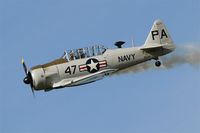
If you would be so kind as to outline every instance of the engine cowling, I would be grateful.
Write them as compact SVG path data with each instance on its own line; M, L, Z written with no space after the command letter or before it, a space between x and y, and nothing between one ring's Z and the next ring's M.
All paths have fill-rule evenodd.
M38 67L37 69L33 69L30 71L32 78L33 82L33 86L35 90L42 90L46 88L47 87L46 84L46 80L44 71L42 67Z

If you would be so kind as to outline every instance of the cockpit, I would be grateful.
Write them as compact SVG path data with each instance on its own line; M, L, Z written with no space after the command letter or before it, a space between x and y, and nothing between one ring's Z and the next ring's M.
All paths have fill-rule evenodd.
M80 59L86 58L94 56L102 55L106 50L106 48L104 46L100 45L94 45L94 46L83 48L76 49L72 50L69 50L65 51L62 57L62 58L68 60L66 61L70 61Z

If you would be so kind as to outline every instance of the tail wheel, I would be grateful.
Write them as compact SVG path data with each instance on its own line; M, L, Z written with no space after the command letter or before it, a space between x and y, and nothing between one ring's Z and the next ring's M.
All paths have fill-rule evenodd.
M160 61L156 61L155 64L155 66L159 67L161 64L161 62Z

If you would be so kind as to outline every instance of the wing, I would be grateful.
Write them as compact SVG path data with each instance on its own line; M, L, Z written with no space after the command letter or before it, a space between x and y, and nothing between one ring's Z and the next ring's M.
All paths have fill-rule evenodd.
M58 88L67 87L81 85L89 83L94 82L101 79L106 75L108 75L118 70L116 69L107 69L94 73L79 77L71 79L64 79L61 81L53 84L53 88Z

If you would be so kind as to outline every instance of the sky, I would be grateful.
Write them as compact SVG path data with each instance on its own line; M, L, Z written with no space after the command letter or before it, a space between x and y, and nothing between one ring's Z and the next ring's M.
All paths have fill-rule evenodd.
M200 0L186 0L182 1L164 0L88 0L0 0L0 85L0 133L64 133L131 133L135 132L140 133L200 133L200 70L198 66L194 67L188 64L177 65L170 69L160 69L153 67L145 71L120 75L109 77L97 82L91 84L46 92L40 91L36 92L36 98L33 98L30 87L23 83L24 73L20 58L24 57L25 61L29 68L35 65L45 63L61 56L65 50L90 46L96 44L102 44L106 47L110 48L114 48L114 42L120 40L126 41L125 47L130 47L132 38L136 46L143 45L155 19L162 19L165 23L177 47L181 47L188 44L192 44L196 47L200 47Z

